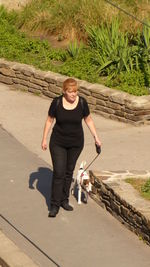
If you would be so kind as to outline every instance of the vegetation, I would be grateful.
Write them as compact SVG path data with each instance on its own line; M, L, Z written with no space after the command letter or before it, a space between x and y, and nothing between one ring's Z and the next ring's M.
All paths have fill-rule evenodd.
M31 0L27 6L20 12L17 20L16 21L16 25L18 28L22 28L29 31L39 31L45 33L54 33L63 35L66 37L73 35L70 37L82 38L86 39L86 28L91 25L99 27L102 23L111 22L114 17L118 17L121 21L121 29L124 31L136 32L139 27L141 28L141 24L133 19L109 4L104 0L78 0L74 1L70 0ZM149 18L150 14L150 10L149 1L145 0L115 0L115 3L120 7L126 10L132 14L136 16L141 20Z
M126 182L131 184L137 191L138 189L138 191L142 197L148 200L150 200L150 178L145 180L145 179L136 178L138 179L131 178L127 178L129 179L126 179Z
M150 179L149 179L144 183L146 184L142 185L141 190L143 194L146 198L150 200Z
M137 22L131 23L131 17L126 18L123 13L112 7L103 0L78 0L74 1L70 0L51 1L47 0L32 0L26 7L19 11L14 11L8 12L4 7L0 7L0 56L7 59L33 65L43 70L49 70L63 74L92 82L102 83L108 86L136 95L144 95L149 94L150 80L150 27L142 26ZM150 8L146 0L126 0L122 1L116 0L115 2L127 10L137 15L141 19L141 12L138 11L142 9L146 20L150 13ZM46 39L50 34L57 34L59 43L65 38L71 39L66 49L54 49ZM35 34L41 36L45 36L44 39L30 37ZM129 23L132 25L130 28Z
M69 48L66 50L55 49L51 47L47 40L43 40L27 38L26 34L18 31L12 24L13 17L9 18L9 20L5 19L7 14L5 9L0 9L1 16L0 23L0 57L5 58L12 61L17 61L23 63L34 65L34 66L43 70L50 70L71 76L73 76L93 82L98 80L98 74L95 74L96 68L90 61L91 56L91 52L86 47L78 48L74 45L70 44Z

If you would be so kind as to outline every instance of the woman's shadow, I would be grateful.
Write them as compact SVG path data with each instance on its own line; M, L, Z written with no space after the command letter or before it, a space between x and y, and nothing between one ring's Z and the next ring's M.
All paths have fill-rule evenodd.
M53 173L49 168L43 167L39 167L37 171L30 174L29 181L29 188L31 189L35 189L34 185L36 181L36 188L45 198L46 203L49 211L50 209L50 203L51 191L52 177L52 173Z

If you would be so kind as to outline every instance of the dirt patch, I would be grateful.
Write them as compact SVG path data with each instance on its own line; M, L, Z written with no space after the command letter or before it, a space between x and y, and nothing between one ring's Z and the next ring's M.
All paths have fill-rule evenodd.
M70 42L70 40L66 38L64 38L60 39L60 35L59 34L57 35L44 34L37 31L37 32L32 33L32 34L29 32L27 32L28 36L32 36L31 37L36 39L37 38L41 40L47 40L50 44L52 47L56 48L60 48L64 49L67 48Z
M43 34L43 33L37 31L31 34L30 32L27 32L28 35L34 38L38 38L42 40L46 39L50 43L52 47L56 48L60 48L65 49L68 45L70 41L66 38L62 37L60 34L56 35ZM0 5L3 5L7 7L5 8L11 9L15 9L15 10L20 8L24 6L29 2L32 0L13 0L15 1L9 0L0 0Z

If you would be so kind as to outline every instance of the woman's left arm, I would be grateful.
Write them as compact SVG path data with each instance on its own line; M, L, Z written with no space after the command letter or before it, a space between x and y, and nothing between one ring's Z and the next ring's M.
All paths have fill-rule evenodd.
M86 124L90 130L90 131L92 134L94 138L95 142L96 145L101 146L102 145L100 140L97 134L95 126L92 117L91 119L91 115L88 115L88 116L84 118L84 120Z

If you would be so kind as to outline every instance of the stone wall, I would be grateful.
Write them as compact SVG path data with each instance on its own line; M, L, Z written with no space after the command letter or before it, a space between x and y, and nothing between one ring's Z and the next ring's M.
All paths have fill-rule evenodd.
M135 233L148 244L150 245L150 202L142 198L134 188L129 184L124 181L127 178L138 178L142 179L150 178L150 172L143 172L138 173L126 172L119 173L104 171L100 173L95 173L92 171L90 171L90 177L92 184L92 189L91 196L100 206L104 208L108 211L123 224L129 229Z
M101 115L107 118L129 123L136 125L143 124L150 124L150 96L142 96L138 97L130 95L126 93L113 89L111 89L99 84L92 84L82 80L78 80L79 86L79 94L84 97L85 97L90 107L91 111ZM37 94L46 96L52 98L61 94L62 90L62 86L63 82L67 77L59 74L48 71L48 72L38 70L31 66L14 62L10 62L0 59L0 82L7 84L12 87L16 89L25 90Z

